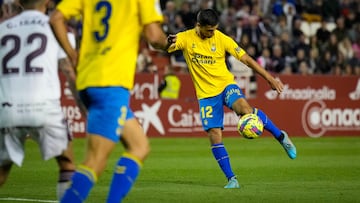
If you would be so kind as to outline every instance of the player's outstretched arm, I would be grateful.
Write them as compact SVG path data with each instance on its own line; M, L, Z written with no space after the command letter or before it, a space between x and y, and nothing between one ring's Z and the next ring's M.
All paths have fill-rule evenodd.
M173 43L172 37L167 37L163 31L160 25L160 23L151 23L144 26L144 36L147 41L148 42L156 49L167 50L169 46Z
M282 82L276 79L271 75L262 67L250 56L248 54L244 54L241 58L241 61L249 67L253 69L254 70L266 80L267 80L272 89L277 91L280 94L283 90L283 86Z
M70 59L73 66L74 67L78 66L77 65L78 55L77 51L73 48L68 38L67 32L68 33L66 25L66 20L64 16L59 10L55 10L50 17L50 23L54 33L59 43L66 53Z

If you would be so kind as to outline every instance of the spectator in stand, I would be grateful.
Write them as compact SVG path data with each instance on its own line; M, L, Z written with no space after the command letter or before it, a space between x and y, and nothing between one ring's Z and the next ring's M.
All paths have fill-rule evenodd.
M265 34L262 34L260 37L260 39L259 44L258 42L256 46L257 54L255 55L259 56L263 53L261 52L266 49L270 50L271 48L271 41L269 36Z
M312 35L314 36L311 36L309 40L310 40L309 45L310 49L316 49L319 53L321 45L321 44L318 39L316 35Z
M349 9L348 14L343 16L346 18L344 20L345 28L349 30L350 29L352 29L355 24L356 26L356 23L360 23L356 20L358 20L356 14L354 10L354 8L350 8L352 9Z
M345 17L349 14L351 9L352 9L351 7L353 6L352 3L354 1L350 0L352 1L348 0L341 0L340 3L340 14Z
M284 14L286 18L288 28L290 29L288 30L292 30L292 25L293 27L294 21L297 17L298 18L296 11L295 5L290 3L286 3L283 7Z
M356 59L360 60L360 36L357 36L356 40L352 43L352 49L354 50L354 54L355 58L358 58Z
M262 48L262 52L261 54L257 59L256 61L263 67L268 71L270 70L270 67L272 63L271 59L271 55L270 50L269 48L264 48L263 50Z
M310 51L310 53L309 58L307 62L309 66L309 73L314 74L316 70L316 69L320 64L321 62L319 56L319 50L317 49L312 48Z
M334 64L332 68L332 74L336 76L342 76L343 74L343 66L342 68L341 64Z
M298 49L295 55L295 59L293 60L291 64L292 68L292 72L295 73L299 73L299 67L302 62L306 61L306 57L305 50L303 49Z
M306 37L305 35L301 29L302 20L299 18L297 19L295 19L294 22L292 32L292 36L291 40L292 39L294 43L298 43L299 41L299 37L300 39L301 35L304 35L304 37Z
M190 2L186 1L185 1L183 2L182 3L180 9L178 12L178 13L181 17L184 24L186 28L186 29L190 29L194 27L195 25L196 14L191 10L191 7Z
M231 33L235 33L233 31L234 27L236 27L237 19L236 14L236 10L234 7L230 6L226 8L225 8L221 14L220 15L220 23L224 28L225 32L229 34Z
M265 36L271 37L275 35L275 31L273 29L271 24L272 20L273 19L269 16L264 16L260 22L259 21L259 25L258 25L262 35L267 35Z
M276 0L274 4L273 2L272 13L273 14L278 17L283 16L284 14L283 6L284 8L284 6L287 2L287 0Z
M273 48L272 52L273 54L271 59L272 63L270 67L271 67L269 71L276 73L280 73L284 70L285 66L285 60L282 55L282 50L280 45L274 45Z
M336 62L335 60L335 64L339 64L342 68L343 70L345 66L345 64L347 64L346 58L345 57L341 52L337 52L337 54L335 58Z
M244 27L245 23L243 17L239 16L236 17L236 22L235 26L233 30L235 39L234 40L238 43L240 43L243 35L244 33Z
M358 16L358 20L357 18L356 23L354 23L351 29L348 29L348 35L351 40L352 41L356 41L358 37L359 35L360 37L360 6L359 7L359 13L357 14ZM359 4L360 5L360 1Z
M342 41L348 34L348 32L345 26L345 22L344 17L339 17L336 21L336 27L332 32L332 34L336 35L338 41Z
M307 65L306 61L301 61L298 67L297 75L298 74L302 76L306 76L310 75L308 64Z
M163 15L163 19L164 19L161 25L163 30L166 34L170 34L173 33L174 28L173 25L175 24L171 24L169 21L169 17L167 15Z
M317 37L319 41L323 44L327 42L329 40L330 36L330 32L327 27L327 22L324 18L321 22L321 26L317 29L316 34Z
M349 62L350 61L354 58L354 51L352 47L352 42L351 44L350 38L346 37L343 40L338 43L338 51L345 57L345 61Z
M165 9L163 12L163 15L167 16L168 22L169 25L173 25L175 22L176 10L176 6L174 1L170 0L166 2Z
M346 65L345 63L344 72L343 70L343 75L350 76L350 75L354 75L354 70L353 66L349 63L347 63Z
M145 70L149 69L147 67L149 64L153 64L153 60L149 50L147 47L143 47L145 48L142 48L140 53L138 54L136 66L136 72L148 72Z
M340 5L339 0L325 0L327 1L323 1L322 8L322 17L328 21L330 22L334 22L340 15Z
M335 58L333 57L332 56L330 51L328 49L321 57L321 62L317 68L316 67L315 73L318 74L330 74L331 72L332 66L335 62Z
M228 5L233 7L237 10L240 10L245 4L245 2L241 0L228 0L229 4L228 2Z
M288 63L286 63L284 69L281 73L281 74L286 75L293 75L292 68L290 64Z
M360 63L359 62L354 66L353 73L354 71L354 75L359 76L360 76Z
M245 20L246 24L247 24L248 19L250 15L250 6L246 4L242 4L244 5L239 9L238 10L236 14L236 17L240 17L244 19L242 20Z
M295 44L293 52L294 53L296 54L297 53L299 49L303 49L305 51L306 57L308 57L310 49L310 47L308 43L306 41L307 38L303 32L299 37L296 44Z
M243 34L241 37L240 42L238 44L245 50L249 47L253 45L251 44L249 36L247 34Z
M282 34L280 33L287 32L292 33L292 30L290 30L288 24L287 26L287 22L285 16L281 16L277 18L278 24L277 22L274 26L274 31L276 36L280 36Z
M173 25L173 29L172 34L179 33L177 32L186 31L184 30L188 29L183 21L183 19L180 14L177 14L175 17L175 24Z
M330 38L328 42L324 44L322 52L323 51L329 51L331 55L331 57L335 57L335 59L338 51L338 40L337 36L333 33L331 33Z
M282 56L286 58L287 57L292 57L294 56L293 51L294 50L293 43L291 41L289 32L283 32L280 37L280 43L282 50Z
M256 45L259 41L260 35L261 35L261 31L259 27L258 26L258 17L253 15L252 15L247 19L249 19L249 23L247 27L243 30L244 32L244 34L248 35L250 42L252 45Z
M272 3L271 0L260 0L258 1L260 9L260 10L263 15L263 16L267 16L271 14L271 7Z

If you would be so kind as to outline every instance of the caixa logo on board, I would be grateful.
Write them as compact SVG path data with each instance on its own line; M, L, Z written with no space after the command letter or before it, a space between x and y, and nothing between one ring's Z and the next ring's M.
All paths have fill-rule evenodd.
M306 134L311 137L319 137L323 135L328 131L353 131L360 130L360 108L328 108L326 104L323 100L309 100L304 106L302 113L302 125Z

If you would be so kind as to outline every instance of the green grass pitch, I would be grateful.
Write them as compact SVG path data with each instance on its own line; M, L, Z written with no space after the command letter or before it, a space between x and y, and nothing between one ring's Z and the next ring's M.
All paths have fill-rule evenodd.
M246 140L240 137L225 137L224 142L229 153L234 171L238 176L241 187L240 189L222 189L226 182L224 177L212 156L208 139L204 138L151 138L152 151L143 168L138 179L130 193L123 202L136 203L215 203L260 202L297 202L301 203L314 202L318 203L323 202L360 202L360 137L323 137L319 138L297 137L291 138L297 147L298 157L294 160L289 159L282 148L274 139L267 137L254 140ZM0 190L0 203L9 202L13 203L34 201L39 202L55 202L55 183L57 179L57 168L55 160L43 162L36 145L33 141L28 141L26 145L26 155L24 164L22 168L14 166L7 183ZM100 203L105 202L113 166L117 159L122 154L122 146L119 145L112 155L105 172L91 192L87 203ZM85 144L85 139L76 139L74 143L77 163L81 161L84 154Z

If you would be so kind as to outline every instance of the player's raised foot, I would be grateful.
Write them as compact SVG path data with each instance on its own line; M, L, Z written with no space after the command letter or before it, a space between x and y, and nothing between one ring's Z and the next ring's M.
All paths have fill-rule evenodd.
M282 145L286 152L289 157L289 158L294 159L296 158L297 154L296 148L295 146L290 139L288 135L285 131L281 131L283 136L283 140L279 143Z
M229 189L240 188L240 186L236 177L235 175L234 177L230 178L227 184L227 185L224 186L225 189Z

